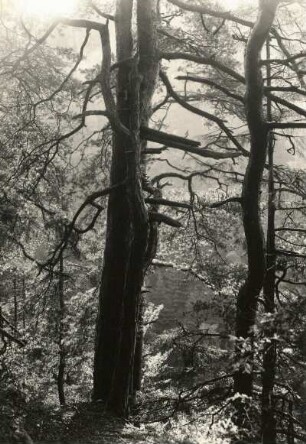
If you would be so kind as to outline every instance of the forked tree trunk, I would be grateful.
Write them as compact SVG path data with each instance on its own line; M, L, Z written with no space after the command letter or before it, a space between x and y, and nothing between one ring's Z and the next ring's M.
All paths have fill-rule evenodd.
M135 350L141 291L146 265L146 258L149 235L149 217L144 201L142 182L141 159L142 143L140 139L140 131L141 115L148 105L144 103L144 90L142 80L143 68L140 54L133 55L132 19L133 15L133 0L117 0L116 29L118 68L117 79L117 115L121 123L128 129L128 133L115 131L113 141L113 152L111 174L111 185L125 184L112 192L109 198L108 209L106 243L99 301L94 368L94 381L93 400L104 400L108 408L121 415L127 415L132 400L135 368ZM142 7L151 9L152 0L141 0ZM148 95L149 102L153 95Z
M248 41L245 57L245 67L246 89L245 103L247 120L250 136L250 155L243 184L242 197L243 222L247 246L248 262L248 275L238 294L236 312L236 336L249 344L247 348L242 350L237 346L237 369L234 376L234 392L243 395L252 396L253 384L253 334L255 323L258 297L263 285L266 268L264 238L262 230L260 214L260 190L267 151L268 131L263 112L263 83L260 64L261 51L271 29L279 0L259 0L259 10L258 17ZM237 425L244 426L247 422L247 417L243 403L238 400L236 404L237 408Z

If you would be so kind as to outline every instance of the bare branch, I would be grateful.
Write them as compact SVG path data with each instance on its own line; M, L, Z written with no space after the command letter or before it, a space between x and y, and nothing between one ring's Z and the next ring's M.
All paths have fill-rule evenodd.
M147 203L155 205L159 205L173 207L191 209L192 207L192 205L182 202L167 200L169 199L155 198L146 198L145 201Z
M231 21L238 24L251 28L254 26L254 23L250 21L242 19L227 11L220 11L214 10L206 6L187 3L183 1L179 0L168 0L168 2L173 4L184 10L198 13L203 15L207 15L225 20Z
M145 139L150 141L168 145L171 146L175 146L177 145L182 146L182 145L186 146L199 147L201 143L197 141L179 136L170 134L144 126L142 126L140 132L141 137Z
M69 26L74 27L79 27L84 28L91 29L95 30L99 32L103 32L103 30L108 26L102 23L90 20L82 19L73 19L63 18L59 20L59 23Z
M14 342L20 346L21 347L23 347L27 344L24 341L17 338L11 334L1 327L0 328L0 334L13 342Z
M296 122L292 121L294 122L267 122L267 125L269 129L288 129L293 128L291 129L296 129L300 128L301 129L306 128L306 122Z
M116 21L116 17L110 14L106 13L102 11L96 6L92 0L90 0L90 4L91 6L97 14L103 18L104 18L111 21Z
M285 231L296 232L300 232L306 234L306 228L304 229L295 228L279 227L280 228L275 228L275 231Z
M160 71L160 77L165 85L168 93L170 95L183 107L188 110L209 120L212 121L218 125L220 129L224 132L236 147L239 151L245 155L248 155L248 153L233 135L231 130L226 126L223 120L219 118L212 114L197 108L190 104L176 93L173 89L171 84L167 76L164 72ZM237 153L233 156L236 157Z
M145 153L158 154L162 151L168 148L172 148L177 149L189 153L195 154L202 157L207 158L219 159L234 158L238 157L242 154L236 151L221 152L217 152L204 148L199 147L200 142L194 141L190 139L185 138L174 135L172 135L146 127L141 127L141 135L144 139L149 140L153 142L164 144L165 146L161 148L152 148L143 152Z
M275 95L272 93L268 91L265 91L265 95L276 103L280 104L293 111L302 116L306 117L306 110L292 103L285 99Z
M149 214L150 221L155 222L161 223L165 223L167 225L177 228L181 228L182 226L181 222L170 217L170 216L157 212L150 211Z
M73 119L74 120L81 118L83 118L91 116L103 116L109 118L109 113L105 110L87 110L89 111L85 111L80 114L74 116Z
M228 96L244 104L244 97L240 95L234 93L228 89L221 85L220 85L214 81L207 78L202 78L202 77L186 75L187 76L177 76L176 79L181 80L190 81L203 84L213 87L218 90L219 90Z
M211 203L210 208L217 208L229 203L233 203L234 202L242 204L242 198L240 197L232 197L212 204Z
M306 56L306 52L304 51L302 51L297 54L293 55L291 55L284 59L273 59L271 58L267 60L263 60L262 59L261 64L265 65L270 64L283 64L288 66L290 62L296 60L300 58L305 58Z
M18 67L22 61L23 61L33 52L47 39L54 30L58 24L60 22L56 21L54 21L47 30L43 35L43 36L36 40L35 44L30 48L26 50L22 56L15 62L12 68L12 72L13 71L18 68Z
M119 184L94 192L86 198L76 212L72 220L66 227L64 237L60 243L55 249L51 257L42 265L42 269L48 265L54 265L67 246L70 237L73 231L80 233L84 233L92 229L99 215L103 209L102 207L99 207L97 212L89 226L84 229L80 229L76 228L76 223L80 215L83 211L88 205L93 205L94 201L99 198L103 197L109 194L113 191L123 186L126 183L124 182L119 183Z
M281 249L276 249L275 252L276 254L290 257L305 258L306 258L306 254L303 254L292 251Z
M306 96L306 90L304 90L295 86L266 86L265 88L264 86L264 91L267 92L280 91L278 92L293 93L299 94L305 96Z
M160 57L169 60L178 60L180 59L189 61L200 64L208 65L213 67L218 70L227 74L234 79L241 83L245 83L245 78L241 75L227 66L217 60L212 56L199 56L192 54L181 52L161 52Z
M51 100L59 93L61 92L64 86L68 81L76 70L82 61L83 59L84 51L89 39L90 34L90 30L86 29L86 32L84 40L80 48L79 55L76 62L58 88L54 91L53 91L51 95L46 98L41 100L37 102L33 105L34 107L35 108L41 104Z

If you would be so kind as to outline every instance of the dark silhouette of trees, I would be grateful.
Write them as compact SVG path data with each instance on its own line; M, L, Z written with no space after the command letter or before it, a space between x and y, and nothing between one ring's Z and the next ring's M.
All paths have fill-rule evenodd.
M275 297L276 264L275 243L275 211L276 213L275 201L276 197L274 180L274 155L275 141L273 135L269 133L268 140L268 201L267 206L268 216L266 239L266 274L264 280L263 288L265 305L265 312L273 316L276 308ZM276 443L276 431L275 404L273 394L275 381L277 358L277 349L276 344L273 338L275 331L270 325L265 333L267 344L263 352L262 391L262 437L263 443L271 442L271 444ZM267 120L272 121L272 111L271 100L267 99ZM271 75L272 73L270 65L267 65L267 85L271 88ZM266 48L267 60L270 60L270 40L268 36L266 43Z
M248 262L248 278L241 288L237 297L236 326L236 334L238 338L248 339L249 343L243 355L238 350L238 359L244 361L247 355L248 369L246 362L239 368L234 377L234 391L243 395L251 396L253 389L253 363L252 338L256 317L258 298L264 282L266 267L264 240L260 217L260 190L266 159L269 133L263 111L263 83L260 65L260 54L273 23L279 1L268 2L262 1L259 5L258 19L251 32L246 49L245 60L245 76L246 90L245 101L246 115L250 136L250 154L242 189L242 206L244 230L247 244ZM238 410L238 422L241 426L246 419L245 415Z
M116 18L117 61L116 107L114 111L123 129L114 128L113 155L111 174L111 187L121 182L122 186L110 194L108 206L108 220L102 277L100 292L100 303L98 319L95 358L93 399L103 399L111 409L125 415L128 411L133 394L136 375L140 370L135 365L135 353L140 304L140 298L146 265L149 245L150 217L145 204L143 183L145 174L142 168L142 151L145 145L140 136L140 125L148 122L156 77L157 66L155 29L157 17L157 3L153 1L138 3L137 9L138 49L135 55L133 50L132 21L133 1L119 1L117 5Z

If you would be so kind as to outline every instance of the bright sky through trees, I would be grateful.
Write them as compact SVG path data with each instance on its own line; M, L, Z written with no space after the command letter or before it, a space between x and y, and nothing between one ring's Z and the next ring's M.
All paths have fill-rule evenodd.
M237 9L240 5L241 6L248 4L250 5L251 4L255 2L252 0L219 0L219 3L224 9L233 10Z
M29 15L33 15L42 17L47 18L51 16L55 16L68 15L72 14L76 8L78 0L16 0L18 7L24 14ZM245 5L246 3L251 4L253 0L220 0L219 2L221 6L225 9L234 10L241 6Z
M42 17L46 18L52 16L56 16L69 15L73 13L76 8L78 0L17 0L17 4L22 13L26 15L33 15Z

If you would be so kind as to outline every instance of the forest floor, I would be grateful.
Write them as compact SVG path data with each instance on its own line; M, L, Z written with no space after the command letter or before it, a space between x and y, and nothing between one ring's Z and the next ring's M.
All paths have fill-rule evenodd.
M70 443L73 444L118 444L137 443L158 442L153 437L149 438L146 432L144 437L133 424L123 420L113 417L108 414L103 412L99 404L82 404L73 410L68 408L66 411L61 410L61 414L58 420L58 432L56 438L51 429L48 434L50 438L56 439L55 443L62 444ZM42 444L39 435L37 441L35 441L35 433L33 430L32 434L34 441Z
M131 443L140 444L175 444L182 441L168 437L158 435L153 427L151 431L146 427L137 427L131 422L115 418L104 412L99 404L85 403L77 406L69 407L63 407L60 409L42 409L40 404L31 407L24 416L23 424L24 428L31 437L35 444L127 444ZM15 439L9 434L2 435L0 430L0 444L24 443L25 441Z

